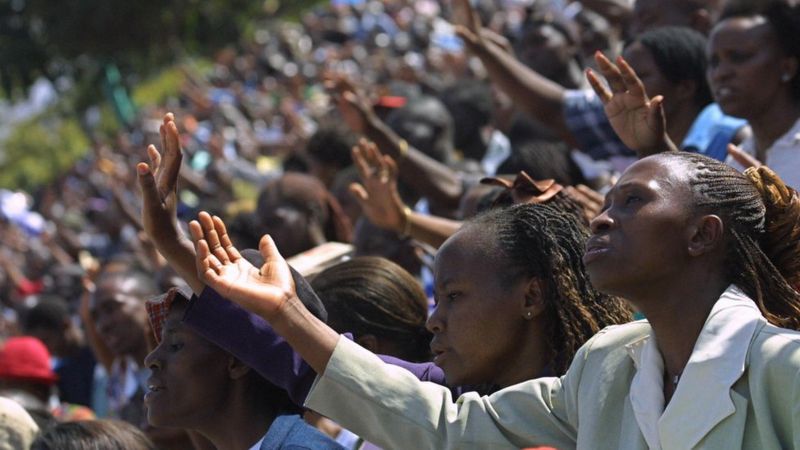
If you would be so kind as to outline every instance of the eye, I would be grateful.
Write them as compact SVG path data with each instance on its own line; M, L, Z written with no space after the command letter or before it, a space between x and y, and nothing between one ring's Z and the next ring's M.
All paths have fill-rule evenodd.
M634 194L630 194L625 197L625 202L624 202L626 206L640 202L643 199L639 196Z
M456 292L453 292L446 294L446 298L451 302L456 300L457 298L461 296L461 292Z
M182 342L171 342L168 347L169 351L174 352L178 351L182 349L184 345Z

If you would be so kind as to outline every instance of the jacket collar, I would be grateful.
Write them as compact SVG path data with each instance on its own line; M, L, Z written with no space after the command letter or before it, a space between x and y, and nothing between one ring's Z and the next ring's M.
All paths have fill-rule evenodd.
M716 425L736 411L730 392L731 387L744 373L751 340L759 324L765 321L756 305L737 287L731 284L714 305L703 327L669 405L664 410L663 383L663 362L652 333L625 346L637 370L631 384L630 399L639 428L650 448L691 448L703 439Z

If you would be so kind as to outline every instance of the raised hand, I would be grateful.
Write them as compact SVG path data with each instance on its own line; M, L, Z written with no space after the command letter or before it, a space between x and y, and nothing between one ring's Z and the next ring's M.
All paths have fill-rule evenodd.
M366 96L356 88L353 84L346 76L335 74L326 76L325 85L332 93L338 110L344 120L352 130L358 133L365 133L367 130L371 121L375 119L375 114Z
M137 164L138 179L143 198L142 219L142 225L145 231L157 244L166 240L175 240L178 236L176 209L177 205L177 181L182 159L182 151L180 147L178 130L172 113L167 113L160 128L161 145L163 156L154 145L148 146L147 151L151 164L143 163Z
M259 249L265 261L261 267L256 267L246 260L232 244L223 221L218 216L211 217L207 212L200 212L198 220L190 222L189 227L195 246L198 277L221 295L254 313L258 314L267 319L274 316L291 298L296 296L294 282L288 265L278 251L271 237L267 234L260 240Z
M605 112L613 128L625 145L637 152L640 158L652 154L676 149L666 133L666 121L663 108L663 97L659 95L650 99L641 81L635 72L622 57L617 57L617 64L612 63L602 53L598 52L594 55L599 68L608 83L610 89L605 86L591 69L587 69L586 76L592 87L604 104Z
M397 166L393 159L387 155L382 155L374 143L361 139L357 145L352 148L352 157L361 179L361 184L353 182L350 186L350 191L358 201L366 218L378 227L399 233L403 233L407 219L404 205L397 188Z

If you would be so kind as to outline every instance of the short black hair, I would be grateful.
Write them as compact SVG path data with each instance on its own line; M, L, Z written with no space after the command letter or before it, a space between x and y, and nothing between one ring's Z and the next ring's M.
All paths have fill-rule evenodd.
M687 27L671 26L663 26L648 31L633 39L628 45L637 42L641 43L650 53L663 76L672 83L676 83L687 80L695 82L696 88L694 100L696 105L702 107L711 103L713 99L706 75L707 63L706 50L707 40L705 36L698 32Z
M65 321L69 319L70 315L68 304L63 298L51 295L43 295L35 299L36 303L33 307L23 314L23 327L26 332L32 330L41 328L51 330L57 330L62 328Z
M354 135L338 125L330 124L323 124L311 137L306 145L305 150L309 156L325 164L331 165L341 169L347 167L352 164L351 150L355 143L355 139Z

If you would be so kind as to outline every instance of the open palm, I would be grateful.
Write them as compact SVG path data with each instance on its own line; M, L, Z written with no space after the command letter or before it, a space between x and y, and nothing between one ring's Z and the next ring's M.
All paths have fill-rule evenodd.
M295 296L295 288L289 267L278 251L272 239L267 235L262 238L259 249L265 261L261 267L257 267L247 261L231 243L224 224L219 217L211 217L208 213L202 212L198 216L198 220L191 222L189 227L195 244L198 275L206 284L223 296L250 311L266 318L273 316L289 299Z
M595 56L599 68L608 83L607 88L593 71L587 71L587 79L604 104L605 112L614 130L626 146L635 151L640 157L666 150L669 139L666 134L666 126L662 103L664 98L660 96L649 98L641 81L633 69L620 56L615 65L599 52Z

